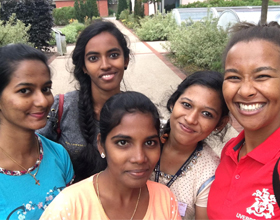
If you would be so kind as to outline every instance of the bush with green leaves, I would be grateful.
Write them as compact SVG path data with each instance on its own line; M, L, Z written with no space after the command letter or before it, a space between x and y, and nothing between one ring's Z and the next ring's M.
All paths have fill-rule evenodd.
M129 9L126 9L122 11L119 17L119 20L127 27L131 29L134 29L138 27L139 25L137 19L135 19L134 14L130 14L129 11Z
M74 22L68 25L59 30L65 35L66 41L68 43L75 43L80 32L84 30L85 29L85 25L81 23L78 23L78 21L74 21Z
M210 17L201 20L197 22L189 22L190 26L183 25L177 26L176 30L172 31L168 38L169 43L168 44L167 49L173 53L175 61L178 65L182 67L193 64L201 68L222 71L222 65L221 60L223 51L228 40L228 32L221 28L217 26L217 20Z
M118 5L116 19L119 20L119 17L122 11L128 9L129 9L127 3L127 1L125 0L120 0L118 1Z
M147 16L142 19L140 19L140 27L137 28L136 31L137 36L142 40L149 41L167 40L168 36L174 29L177 25L176 22L171 13L167 13L166 15L160 14L154 15L156 16L150 16L152 17Z
M28 32L30 36L29 38L29 42L33 43L35 47L39 49L49 51L49 41L52 37L51 34L53 25L53 21L52 12L53 8L50 0L25 0L21 1L13 0L8 1L1 1L1 13L0 11L1 20L8 21L12 13L16 13L16 18L22 21L26 26L31 25L31 27Z
M232 1L224 0L209 0L205 1L195 1L195 2L184 5L180 5L180 8L191 8L208 7L224 7L243 6L261 6L262 4L262 0L230 0ZM268 3L270 5L279 5L279 3L272 1L274 0L269 0Z
M74 7L76 17L80 23L84 23L84 19L87 17L91 19L93 17L98 17L100 16L99 13L96 0L85 0L87 1L81 0L75 0Z
M67 7L55 8L53 11L54 24L57 25L65 25L69 24L69 20L74 19L76 18L75 14L75 10L74 8L69 6L70 7Z
M12 43L22 43L31 45L33 44L28 43L29 39L29 36L28 31L30 30L31 26L32 25L28 25L27 28L24 23L21 21L16 19L16 15L14 14L13 13L7 22L0 20L0 46L3 46Z

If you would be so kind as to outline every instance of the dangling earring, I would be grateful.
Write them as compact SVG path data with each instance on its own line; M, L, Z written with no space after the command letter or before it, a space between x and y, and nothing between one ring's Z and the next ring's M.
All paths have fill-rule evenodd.
M102 151L101 156L101 158L105 159L104 158L106 157L104 153Z
M163 145L167 140L169 135L166 133L164 134L160 137L160 140Z

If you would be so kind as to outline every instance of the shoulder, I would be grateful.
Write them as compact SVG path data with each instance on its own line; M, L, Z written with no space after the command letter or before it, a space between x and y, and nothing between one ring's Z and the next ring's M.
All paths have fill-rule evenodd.
M64 97L65 101L74 100L78 100L79 98L79 91L75 90L76 91L67 92L69 93L64 94Z
M158 196L161 195L169 196L173 196L173 193L171 191L166 185L159 183L148 180L147 182L147 186L150 194L154 194Z
M42 143L44 151L44 152L49 151L50 151L58 155L59 156L65 155L69 156L66 150L62 145L55 142L45 137L40 134L36 133L40 139Z
M65 196L74 197L76 196L81 197L86 196L89 194L93 194L92 190L93 191L94 190L93 185L93 176L91 176L87 178L74 184L67 187L63 190L64 197Z

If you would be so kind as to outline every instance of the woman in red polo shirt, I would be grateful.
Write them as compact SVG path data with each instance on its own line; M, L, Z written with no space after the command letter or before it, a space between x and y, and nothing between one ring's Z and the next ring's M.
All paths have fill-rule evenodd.
M208 200L208 206L207 210L209 219L280 219L280 210L276 200L272 182L273 170L280 155L280 44L280 27L277 22L272 22L266 25L254 25L247 23L243 23L236 25L233 29L234 33L226 48L224 55L224 61L225 71L223 87L223 91L224 97L230 111L244 129L237 137L230 140L224 148L221 157L221 162L216 172L216 177L211 188Z

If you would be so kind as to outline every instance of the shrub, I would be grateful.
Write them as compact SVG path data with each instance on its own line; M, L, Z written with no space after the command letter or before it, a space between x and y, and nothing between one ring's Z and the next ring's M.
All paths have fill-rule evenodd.
M128 9L127 1L125 0L119 0L118 3L117 16L116 17L118 21L119 19L119 17L122 11L126 9Z
M74 19L76 18L75 14L75 10L74 8L69 6L70 7L55 8L53 11L53 16L55 25L65 25L69 24L69 20Z
M53 25L52 8L51 4L51 0L26 0L24 1L11 0L7 1L1 1L1 20L8 21L12 13L16 13L16 18L22 21L27 27L30 23L31 27L28 32L30 36L29 41L34 44L34 47L44 50L49 50L49 43L48 43L51 38L51 29Z
M176 22L171 13L169 13L165 15L160 14L150 17L147 16L140 20L140 27L136 29L136 33L138 37L142 40L148 41L167 40L168 35L172 32L177 25Z
M108 10L110 11L108 11L109 15L113 15L115 12L113 9L109 8Z
M197 22L190 22L191 26L182 25L172 32L170 34L168 38L169 42L167 47L174 55L177 64L182 67L189 64L194 64L199 67L213 70L222 71L221 56L227 42L228 38L227 31L226 31L219 27L217 27L217 20L210 17L201 20Z
M131 29L137 28L139 25L137 19L135 19L134 14L129 14L129 9L127 9L122 11L119 17L119 20L127 27Z
M85 25L80 23L76 20L74 22L68 25L59 30L65 35L66 41L68 43L75 43L77 38L77 37L81 31L85 29Z
M135 0L134 3L135 1L134 8L134 15L136 19L139 19L144 17L144 6L142 4L142 0Z
M28 44L29 38L28 30L32 27L29 25L26 27L24 23L21 21L16 19L16 15L14 14L12 14L9 20L4 24L5 22L0 20L0 46L3 46L12 43L21 43Z
M99 12L97 6L96 0L85 0L87 1L81 0L75 0L74 7L76 17L80 23L83 23L85 18L87 17L91 19L93 17L99 17Z

